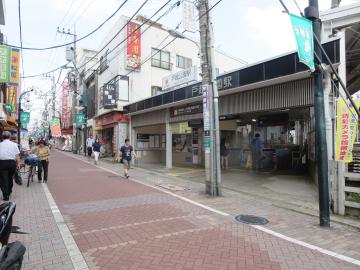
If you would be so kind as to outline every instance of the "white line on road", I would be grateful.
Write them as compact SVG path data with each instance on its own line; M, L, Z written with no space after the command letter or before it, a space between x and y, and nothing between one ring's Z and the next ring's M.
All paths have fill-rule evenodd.
M55 201L46 184L43 183L42 186L49 204L58 228L61 234L63 240L72 262L75 270L90 270L78 247L68 227L65 222L63 217Z
M265 227L260 226L256 225L249 225L252 227L266 233L287 241L319 252L326 255L337 258L337 259L351 263L360 266L360 260L359 260L328 250L322 248L296 239L294 238L283 235ZM192 200L174 193L162 189L132 178L130 180L149 187L160 191L180 199L187 202L221 215L224 216L230 216L230 214L220 211ZM102 169L102 170L118 175L122 177L122 175L112 170L102 167L98 165L93 165L93 164L82 159L76 156L70 155L66 155L73 158Z

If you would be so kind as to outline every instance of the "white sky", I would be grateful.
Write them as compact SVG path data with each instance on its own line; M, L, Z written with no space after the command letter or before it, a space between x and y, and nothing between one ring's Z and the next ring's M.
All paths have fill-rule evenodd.
M260 61L295 49L295 44L289 19L287 15L282 12L282 7L277 0L223 0L218 6L213 9L213 18L215 42L215 46L228 53L250 63ZM56 33L57 27L74 30L74 23L76 23L76 33L81 37L95 28L120 6L124 0L22 0L22 21L23 47L44 47L71 41L71 37ZM24 51L23 55L25 75L31 75L46 72L65 63L65 47L50 51ZM8 44L19 45L18 1L12 0L5 0L5 15L6 25L0 27L1 31L6 35ZM142 4L144 0L129 0L118 14L92 37L78 43L78 47L84 47L98 49L100 42L121 14L129 16ZM50 80L42 78L26 79L22 87L27 88L31 86L39 87L42 91L48 91L51 87ZM181 20L181 8L177 8L159 22L173 29ZM150 17L166 0L150 0L140 12L140 14ZM37 100L34 94L31 98L33 116L44 107L44 101ZM299 14L293 0L283 0L292 13ZM320 10L330 9L331 0L319 0ZM308 0L297 0L302 10L307 6ZM342 0L342 5L354 3L360 0ZM57 79L58 73L53 74ZM217 0L210 1L215 4ZM177 1L172 0L171 4Z

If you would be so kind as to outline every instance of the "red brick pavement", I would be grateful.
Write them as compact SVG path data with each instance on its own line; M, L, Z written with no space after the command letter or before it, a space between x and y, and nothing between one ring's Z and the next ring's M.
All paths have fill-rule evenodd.
M360 269L360 267L295 244L265 233L250 226L237 223L230 218L219 215L176 198L160 191L114 175L55 151L52 158L56 164L50 170L49 188L91 270L93 269L220 269Z

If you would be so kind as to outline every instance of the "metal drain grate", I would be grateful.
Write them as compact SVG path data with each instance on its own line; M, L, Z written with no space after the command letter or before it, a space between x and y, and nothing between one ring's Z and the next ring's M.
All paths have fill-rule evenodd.
M262 217L250 215L239 215L234 218L239 222L252 225L264 225L270 222L266 219Z

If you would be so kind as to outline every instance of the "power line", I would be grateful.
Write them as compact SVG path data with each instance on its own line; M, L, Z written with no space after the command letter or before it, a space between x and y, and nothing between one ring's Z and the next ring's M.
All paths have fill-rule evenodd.
M123 26L113 37L98 53L85 63L78 68L80 69L85 66L91 61L103 50L116 38L119 34L128 24L133 18L135 16L132 16L128 21L128 23ZM136 28L134 31L138 30L147 23L163 9L171 0L169 0L161 7L148 19ZM142 30L142 34L146 31L154 24L160 20L160 19L166 15L176 6L178 6L181 1L177 1L177 2L155 21L150 23L150 25L143 32ZM119 43L108 52L109 55L111 53L128 39L128 35L126 35L126 37ZM89 68L90 70L97 65L100 61L99 59L96 63L95 63ZM86 70L85 73L87 72Z
M76 24L82 16L89 8L94 2L96 0L91 0L84 10L83 11L79 16L74 22L73 24Z
M85 2L87 0L83 0L77 8L74 13L71 17L69 21L65 24L64 28L68 27L68 25L71 25L72 20L75 19L76 21L76 15L81 8ZM75 24L74 22L73 26Z
M27 78L32 78L41 76L45 75L49 73L51 73L63 68L66 68L68 63L70 62L67 63L56 68L52 70L38 74L26 76L24 76L20 77L24 79Z
M74 41L68 43L57 45L52 46L48 47L38 48L26 47L22 47L23 50L34 50L38 51L54 49L67 46L73 44L74 42L78 42L90 36L96 32L111 19L116 15L125 4L129 0L124 0L124 1L114 13L110 16L102 23L92 31L84 36ZM3 44L9 46L16 48L20 48L22 48L14 45L8 44L7 44Z
M78 68L80 69L87 65L90 62L95 59L97 55L98 55L115 39L128 24L136 15L143 7L149 0L145 0L143 3L136 11L131 17L125 25L112 37L110 41L105 44L98 52L87 61L79 67ZM126 41L126 37L120 44ZM95 65L100 62L100 60L98 60L95 64ZM172 1L170 0L167 2ZM94 65L92 66L93 68L94 66Z
M66 17L69 13L72 7L76 1L77 0L73 0L70 5L67 11L61 21L60 24L61 25L64 21Z
M23 57L24 59L23 50L23 46L22 33L22 29L21 12L21 0L18 0L18 11L19 25L20 41L21 62L23 76L25 75L24 68L24 62Z

